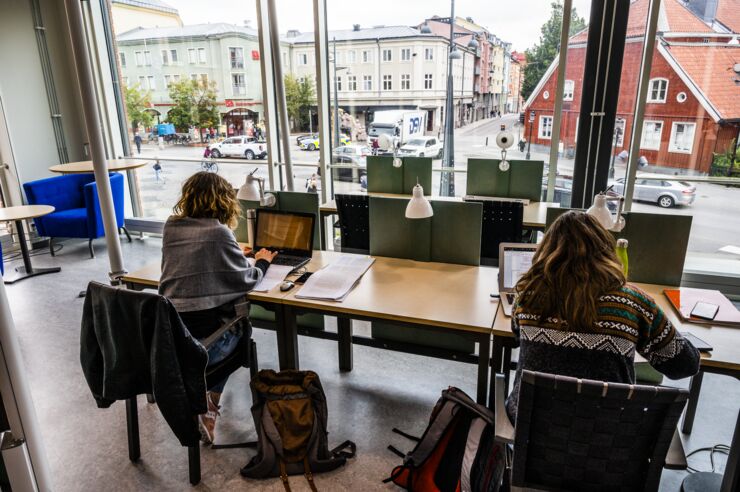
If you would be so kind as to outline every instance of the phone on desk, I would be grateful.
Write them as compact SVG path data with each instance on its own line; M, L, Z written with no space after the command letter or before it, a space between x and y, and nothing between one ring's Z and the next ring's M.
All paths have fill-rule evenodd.
M305 272L293 282L297 283L295 284L301 284L305 283L308 279L313 273L314 272Z
M695 305L690 314L691 316L700 318L708 320L713 320L716 316L719 309L718 305L700 301L695 304Z
M680 333L686 339L691 342L694 347L701 352L711 352L713 349L713 347L703 340L688 332Z

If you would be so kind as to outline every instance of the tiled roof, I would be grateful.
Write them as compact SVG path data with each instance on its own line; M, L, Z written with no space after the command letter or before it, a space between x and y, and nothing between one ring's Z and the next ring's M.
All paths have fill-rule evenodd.
M179 14L177 9L162 1L158 0L112 0L112 4L122 4L150 9L168 13Z
M677 32L691 32L710 33L714 31L701 20L678 0L667 0L662 3L661 8L664 11L667 18L668 28L664 31ZM648 3L648 0L638 0L643 2Z
M418 29L407 26L384 26L380 27L362 28L358 30L349 29L345 30L335 30L327 32L329 41L335 39L338 41L354 41L359 40L413 37L423 36L436 37L436 34L422 34ZM314 43L314 34L310 32L308 33L302 33L297 36L282 38L289 43Z
M716 20L718 21L735 33L740 33L740 0L719 0L716 15Z
M193 37L207 37L222 36L228 34L256 37L257 31L247 27L224 23L214 23L212 24L199 24L183 26L144 28L139 27L123 33L117 36L117 42L138 41L148 39L186 38Z
M703 95L719 114L721 119L740 119L740 85L734 81L739 77L733 72L733 66L740 62L740 46L725 46L707 45L699 43L695 45L670 45L666 46L667 51Z

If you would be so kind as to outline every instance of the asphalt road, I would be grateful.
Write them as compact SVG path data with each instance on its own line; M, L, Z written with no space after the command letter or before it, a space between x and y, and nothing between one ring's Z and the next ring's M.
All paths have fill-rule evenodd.
M643 212L688 214L694 217L688 251L698 253L716 253L719 248L728 245L740 246L740 189L718 185L698 183L696 202L692 206L666 209L647 203L633 203L633 210ZM182 182L189 176L203 169L199 162L178 162L167 160L167 157L199 159L202 155L204 148L173 145L160 150L154 145L144 144L141 157L159 157L162 169L159 175L149 166L140 169L137 174L144 210L144 216L164 219L171 213L171 209L178 197ZM507 115L502 118L478 122L456 130L455 149L455 170L465 170L467 159L473 157L499 158L501 153L494 141L502 124L513 133L516 141L521 137L516 115ZM295 164L309 164L309 167L295 166L294 170L295 190L305 189L307 179L315 172L319 157L319 152L303 151L293 144L291 155ZM235 162L218 164L218 172L237 187L243 183L246 174L256 167L258 176L267 177L266 161L254 161L247 163ZM560 158L558 162L558 174L571 175L573 167L573 159ZM360 191L359 183L334 182L334 192ZM456 195L465 195L466 173L455 173ZM531 147L531 159L549 160L549 148ZM526 151L522 154L515 146L508 150L508 158L524 160ZM433 195L438 195L440 173L433 173ZM625 171L624 165L616 164L616 177L624 176ZM441 160L435 160L434 167L441 167Z

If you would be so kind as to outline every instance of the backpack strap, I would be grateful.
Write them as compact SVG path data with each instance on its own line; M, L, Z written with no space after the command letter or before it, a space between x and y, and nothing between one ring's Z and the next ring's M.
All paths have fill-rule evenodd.
M310 468L307 457L304 457L303 461L304 465L304 475L306 478L312 491L313 492L318 492L313 479L313 475L310 469Z
M421 440L419 437L411 435L402 431L399 429L394 427L391 431L413 441L418 442Z
M329 452L336 458L341 457L347 459L354 458L356 454L356 444L350 440L346 440L331 450ZM350 451L345 451L348 447Z
M401 458L405 458L405 454L392 445L388 445L387 448L389 450Z
M291 492L291 489L289 484L288 477L286 470L285 464L282 458L278 458L279 464L280 474L280 478L283 484L285 491L286 492Z

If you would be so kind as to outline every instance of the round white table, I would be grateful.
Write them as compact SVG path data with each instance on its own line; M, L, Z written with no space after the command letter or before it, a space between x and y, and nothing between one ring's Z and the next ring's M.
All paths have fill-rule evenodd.
M50 166L49 171L62 174L71 174L92 173L94 170L92 161L80 161ZM134 169L145 166L148 162L147 160L135 159L111 159L107 160L108 167L108 171L112 172L119 171L124 171Z
M17 206L0 208L0 221L15 221L24 266L15 268L15 274L4 276L4 283L9 284L34 276L51 273L55 273L60 271L61 267L41 268L33 268L28 248L23 224L23 220L39 217L52 213L55 209L53 206L45 205L26 205L22 206Z

